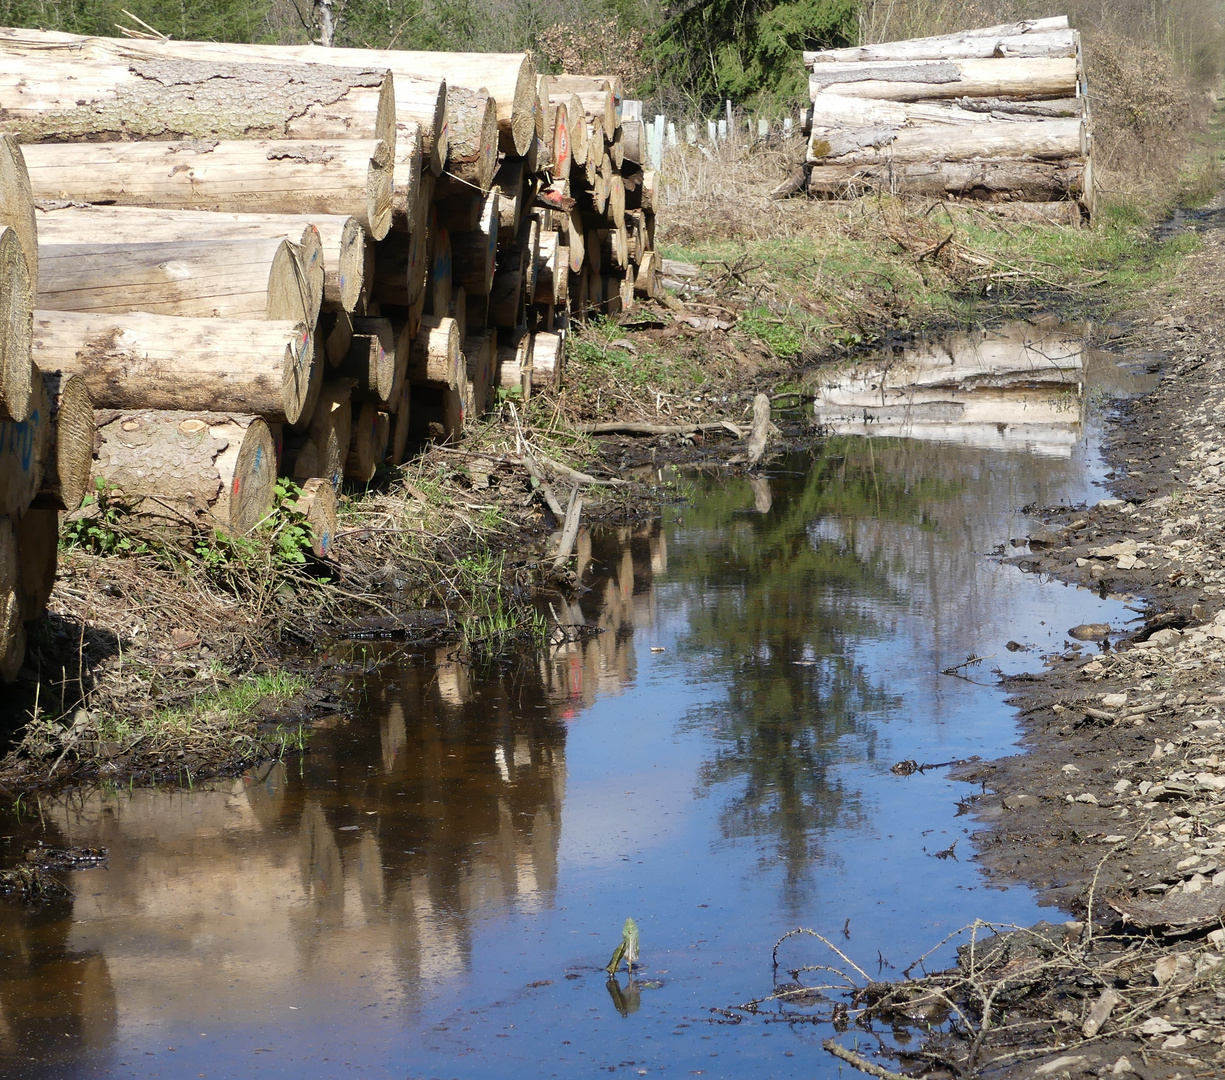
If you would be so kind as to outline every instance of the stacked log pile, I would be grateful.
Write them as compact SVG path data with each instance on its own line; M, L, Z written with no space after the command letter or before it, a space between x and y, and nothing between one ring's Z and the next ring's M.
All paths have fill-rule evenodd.
M21 151L11 136L0 137L0 682L12 682L23 665L26 649L26 626L43 613L52 590L57 568L59 512L79 508L90 480L95 433L93 405L84 378L48 363L36 364L32 357L32 321L40 271L33 199Z
M952 35L804 53L811 101L806 188L812 196L839 197L872 191L981 200L986 202L1063 203L1075 220L1077 205L1092 213L1094 199L1092 133L1079 36L1062 16L967 31Z
M345 477L362 484L426 439L456 440L502 388L523 394L560 384L568 319L620 311L655 292L659 265L653 249L655 176L643 168L641 122L624 119L616 78L537 75L529 54L455 54L97 38L7 28L0 31L0 131L21 143L33 219L9 228L39 267L27 290L25 359L87 388L98 412L94 475L144 512L242 534L271 512L277 472L303 484L302 510L316 525L316 551L326 555L335 523L335 490Z

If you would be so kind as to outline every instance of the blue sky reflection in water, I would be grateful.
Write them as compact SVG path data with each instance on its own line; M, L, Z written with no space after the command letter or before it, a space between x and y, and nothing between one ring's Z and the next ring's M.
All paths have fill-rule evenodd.
M0 1075L30 1077L254 1075L446 1077L641 1075L833 1077L838 1065L819 1048L828 1028L750 1017L738 1025L713 1012L771 992L773 943L796 925L822 930L871 975L889 975L973 917L1028 924L1043 916L1027 891L989 889L978 877L958 799L969 791L938 770L901 778L888 770L900 758L928 762L1007 752L1017 736L990 669L1033 670L1077 622L1128 620L1122 603L1022 575L989 554L1032 528L1020 507L1096 498L1093 438L1060 454L1036 455L910 440L840 437L776 464L764 479L697 483L691 499L652 525L609 531L591 541L581 615L607 632L501 674L479 676L437 655L384 670L363 687L358 713L325 726L306 757L188 792L83 793L43 803L41 816L3 817L4 859L32 840L110 848L110 869L70 874L74 900L33 913L0 904ZM610 991L603 971L628 914L641 926L644 971ZM786 944L783 968L831 960L813 938ZM988 658L959 678L939 673L974 654Z

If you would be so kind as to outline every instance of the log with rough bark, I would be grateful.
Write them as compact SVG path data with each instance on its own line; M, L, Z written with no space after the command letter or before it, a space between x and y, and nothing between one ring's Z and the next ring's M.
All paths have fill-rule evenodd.
M43 202L35 213L39 238L45 244L189 244L207 240L242 240L287 239L302 248L306 273L312 279L319 272L313 261L322 259L322 302L352 312L364 291L367 236L361 224L353 217L316 214L307 215L251 214L70 204Z
M969 127L1000 119L1009 121L1066 118L1080 118L1083 110L1079 99L1058 99L1054 101L1011 102L998 98L965 98L943 101L902 102L823 93L813 102L810 131L811 140L826 138L840 130L877 128L894 129L920 125ZM979 103L989 104L990 108L978 108Z
M0 129L27 143L147 139L297 139L318 140L365 139L395 142L396 122L393 77L384 69L355 70L314 65L269 65L134 55L117 41L108 55L40 56L36 62L0 51Z
M802 53L805 67L834 62L868 62L886 60L913 60L959 58L988 58L996 55L997 46L1004 41L1045 41L1049 36L1071 34L1066 15L1006 24L943 35L885 43Z
M0 516L20 517L31 505L42 486L51 438L50 403L41 373L34 367L26 420L0 423Z
M42 374L50 415L49 436L40 486L31 504L32 509L74 511L79 507L90 485L92 477L95 428L93 401L83 376L45 369Z
M306 479L301 486L301 493L294 503L294 510L304 517L311 539L311 548L316 557L325 558L330 557L338 528L338 505L335 489L328 479L320 477Z
M237 414L144 410L129 412L102 411L98 416L96 475L115 489L113 493L152 517L211 526L234 535L247 535L271 510L277 468L275 446L267 424L261 418Z
M819 196L844 197L874 190L889 192L900 191L937 198L952 197L998 201L1048 202L1080 197L1088 189L1085 166L1078 162L1029 162L1010 160L987 160L983 161L892 163L858 165L828 165L812 169L808 183L808 193Z
M318 318L324 275L307 273L299 248L288 241L272 238L261 240L200 240L188 243L146 244L44 244L40 257L43 270L37 304L40 310L79 311L121 313L135 311L200 318L289 320L313 328Z
M497 103L487 93L456 87L449 90L449 154L446 171L483 192L489 189L497 167L498 149Z
M971 97L1011 97L1023 99L1058 98L1076 96L1078 70L1076 58L1005 58L995 59L889 61L867 64L838 62L818 65L809 78L809 97L814 100L823 93L901 101Z
M30 509L14 525L14 536L17 555L19 583L18 592L22 621L27 624L41 617L45 612L56 579L59 530L59 512L55 509Z
M408 364L408 381L416 386L445 387L454 390L461 387L466 375L458 327L455 319L448 317L424 316L420 331L411 343Z
M251 140L220 142L132 142L30 145L23 148L35 198L176 209L202 209L232 212L348 215L357 219L376 240L386 236L392 222L393 150L382 141L356 140L339 142Z
M376 50L180 41L171 40L157 41L82 37L77 35L22 29L0 29L0 52L35 59L61 57L106 57L120 46L129 57L180 58L195 61L289 65L312 64L361 70L391 71L393 75L397 124L420 123L424 152L432 173L440 174L447 157L447 87L445 77L427 75L411 58L416 55L384 50Z
M819 164L854 165L884 162L902 163L951 162L990 158L1024 161L1061 161L1081 158L1087 149L1087 133L1081 119L1049 119L1045 120L1004 122L984 122L971 126L926 125L919 127L901 127L887 132L883 129L858 129L846 130L827 139L815 134L809 146L808 160Z
M355 329L345 361L340 366L338 374L354 381L353 401L363 403L371 402L378 408L388 408L396 390L396 345L395 334L389 318L357 318L354 323Z
M31 338L34 301L28 263L16 228L0 225L0 421L19 421L27 418L31 407L30 398L34 375L31 365Z

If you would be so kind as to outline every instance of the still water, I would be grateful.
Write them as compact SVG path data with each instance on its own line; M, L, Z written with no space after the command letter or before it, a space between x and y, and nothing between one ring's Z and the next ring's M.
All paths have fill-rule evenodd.
M1123 602L1024 575L992 554L1034 527L1022 509L1096 500L1100 419L1093 403L1144 381L1100 353L1055 350L1070 334L1048 326L1020 331L1023 349L1045 340L1060 377L957 378L940 406L929 378L900 371L957 367L966 347L986 356L1009 331L940 345L934 361L893 353L866 387L823 376L823 439L752 478L693 478L691 496L649 525L584 536L579 550L585 590L560 617L605 631L498 672L475 673L445 653L404 658L354 688L354 712L334 717L313 736L310 754L190 791L80 792L0 815L0 859L12 860L32 841L109 848L109 867L66 874L74 898L33 911L0 902L0 1075L10 1077L466 1077L636 1075L833 1077L838 1064L819 1047L831 1028L716 1012L771 993L774 942L800 925L822 931L870 975L887 977L972 918L1031 924L1043 915L1027 890L990 888L977 873L959 799L969 792L938 769L903 777L889 771L901 758L933 763L1010 752L1016 724L991 671L1036 670L1077 622L1128 622ZM610 983L603 970L629 914L642 930L642 971ZM783 946L782 969L834 959L811 937ZM942 675L975 654L983 663Z

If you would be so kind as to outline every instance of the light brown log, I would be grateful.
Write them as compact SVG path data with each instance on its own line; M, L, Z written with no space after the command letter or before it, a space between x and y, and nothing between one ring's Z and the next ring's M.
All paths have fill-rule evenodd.
M27 641L25 628L21 618L21 601L15 589L11 588L0 593L0 682L11 683L17 678L24 661Z
M351 384L346 380L332 380L324 383L306 436L287 439L283 467L294 479L325 478L337 489L342 484L351 436Z
M445 228L439 227L434 229L428 239L432 249L426 286L426 313L436 316L443 316L449 311L453 289L453 260L449 233Z
M1036 118L1043 117L1084 117L1087 122L1090 118L1089 98L1085 97L1054 98L1032 101L1025 101L994 97L964 97L953 99L952 104L962 111L992 114L994 119L1010 119L1024 116Z
M396 384L396 341L391 321L385 318L360 317L354 320L354 332L345 361L340 367L338 374L354 381L353 399L356 404L373 403L376 409L388 407L399 388Z
M627 268L623 275L619 279L620 308L622 312L629 312L635 307L636 301L635 285L636 281L636 269L632 266Z
M90 486L92 478L95 425L92 399L83 377L58 371L44 370L42 376L49 407L50 421L49 436L40 486L31 504L32 509L76 511Z
M402 391L392 418L387 460L392 466L402 464L406 459L412 421L411 410L412 397L411 384L405 379Z
M513 243L518 231L522 213L526 207L527 197L526 183L527 177L524 159L509 157L503 160L494 179L493 190L496 194L499 216L499 232L504 248Z
M421 182L424 159L422 149L423 144L420 124L406 123L399 126L395 143L392 183L392 207L393 217L409 224L416 219L421 190Z
M426 230L424 226L410 233L394 232L374 247L375 268L372 297L377 302L407 307L415 304L425 291L429 266L427 251Z
M655 208L655 198L657 183L657 174L655 170L646 170L633 176L623 175L626 193L626 203L627 209L640 209L654 214Z
M488 321L490 325L510 329L522 324L526 299L526 253L520 248L515 248L505 253L499 261L489 299Z
M625 270L630 264L628 234L624 226L620 228L604 229L599 230L601 264L607 269Z
M316 214L306 215L252 214L68 204L43 202L36 212L38 235L44 244L198 243L202 240L287 239L303 249L308 277L314 277L318 270L309 262L317 244L322 253L322 301L353 311L364 290L366 232L354 217Z
M449 173L482 191L488 191L497 167L498 139L497 102L486 93L459 87L449 88L449 155L446 168Z
M482 417L487 410L490 384L496 362L497 340L495 331L486 331L481 334L465 338L463 344L468 385L470 389L467 413L474 418Z
M542 231L543 210L532 210L524 219L521 225L517 242L523 253L524 293L524 303L529 302L534 294Z
M330 214L356 217L376 240L386 236L392 222L393 149L385 143L366 139L339 142L253 140L221 142L132 142L30 145L23 148L35 198L176 209L200 209L250 213Z
M559 334L540 331L530 336L531 363L529 377L534 390L560 389L562 380L564 339Z
M547 129L552 137L545 141L551 151L551 159L547 171L554 180L564 180L569 177L573 158L571 144L569 116L567 103L563 101L555 105L550 103L547 107Z
M614 172L609 179L607 201L605 212L606 217L619 229L623 229L626 224L625 190L623 178L618 174Z
M572 273L580 273L586 257L586 245L582 214L577 207L568 214L565 229L565 236L566 246L569 253L569 267Z
M452 280L462 285L472 294L483 295L488 293L492 287L499 239L501 232L499 209L500 197L494 189L485 199L476 228L470 232L451 233Z
M966 161L987 158L1041 161L1059 161L1080 158L1087 147L1083 121L1079 119L1049 119L1036 121L986 122L969 127L934 125L898 128L883 145L831 147L830 141L814 137L809 148L809 162L850 165L884 162L907 163L937 161ZM834 156L835 149L843 151Z
M822 93L903 101L963 97L1012 97L1025 99L1074 97L1077 91L1077 61L1073 58L1007 58L978 60L886 61L870 64L821 63L809 77L809 97L813 100Z
M462 344L467 335L467 290L465 286L459 285L454 289L448 315L455 319L462 350Z
M245 535L263 519L272 507L276 471L275 446L268 426L261 418L234 414L144 410L132 412L102 413L99 418L96 474L139 511L154 516L208 524L234 535Z
M18 594L20 601L22 622L29 624L44 614L56 580L59 527L59 512L54 509L30 509L15 523L14 536L17 550L19 583Z
M818 51L805 51L802 56L805 67L832 62L871 62L885 60L906 60L981 57L994 57L999 41L1009 39L1045 39L1048 35L1069 34L1067 16L1059 16L1043 19L1030 20L949 34L879 44Z
M536 274L532 296L533 302L539 303L556 304L561 302L559 281L563 278L567 268L559 263L559 252L561 248L557 231L548 231L541 234L536 262Z
M634 280L634 291L636 296L647 300L657 295L658 287L659 260L655 251L646 251L640 262Z
M1021 162L1013 160L895 163L855 166L823 166L812 169L808 184L809 194L836 197L857 196L868 189L941 198L948 196L996 201L1013 200L1039 202L1079 197L1084 190L1085 167L1076 163Z
M346 359L353 332L353 316L343 309L339 311L325 311L321 313L319 321L314 332L317 352L323 359L323 367L334 370Z
M323 558L330 557L338 530L338 504L334 487L328 479L319 477L304 480L301 486L301 494L295 502L294 509L305 518L311 538L311 548L316 557Z
M393 78L385 69L354 70L313 65L264 65L132 55L118 41L109 55L41 56L35 61L0 50L0 129L26 142L113 141L127 139L369 139L394 143L396 126Z
M587 161L588 129L581 100L574 93L560 94L554 92L549 99L554 106L565 105L567 112L567 122L572 162L572 166L583 166Z
M619 125L607 145L607 151L610 157L614 170L620 170L623 166L625 158L624 137L623 127Z
M447 154L447 90L445 78L425 75L407 53L375 50L201 42L94 38L33 30L7 29L0 31L0 51L36 59L59 56L70 57L110 56L118 45L127 55L163 58L179 57L198 62L212 59L225 63L314 64L362 70L389 70L393 73L397 124L412 122L422 125L423 149L433 174L441 173Z
M584 241L586 256L585 265L591 269L595 274L600 274L604 266L604 260L600 234L600 230L593 225L587 229Z
M32 503L42 484L51 438L51 408L41 373L33 366L27 418L21 422L11 421L0 423L0 516L20 517Z
M996 116L994 107L1003 100L998 98L972 98L911 102L852 97L834 93L822 93L813 103L810 122L810 142L841 130L863 128L898 129L911 126L935 126L972 127L1001 118L1011 122L1024 119L1038 121L1059 116L1080 118L1082 110L1074 98L1035 102L1011 102L1007 106L1015 112ZM1018 110L1028 109L1046 110L1046 115L1038 114L1028 117ZM980 103L992 103L993 109L981 109L976 106ZM1066 112L1062 111L1068 103L1076 107Z
M626 226L627 230L630 262L636 266L641 263L645 254L648 249L645 238L645 224L642 211L626 211Z
M618 125L616 101L613 94L609 91L602 91L595 90L578 92L577 96L582 104L585 116L594 123L598 121L603 132L607 134L615 131Z
M264 319L300 322L311 328L316 324L322 291L322 273L312 282L304 269L298 248L288 241L272 238L265 240L209 241L162 244L59 244L42 246L40 259L44 269L37 307L48 310L122 313L136 311L197 318Z
M37 292L38 260L34 200L24 156L15 139L7 135L0 135L0 226L7 226L15 230L27 263L28 276L32 292Z
M415 385L429 385L457 389L462 386L465 370L457 322L452 318L427 316L422 319L421 329L411 344L408 365L408 380Z
M620 85L619 77L603 75L595 75L566 73L552 76L552 93L574 93L607 92L619 91Z
M18 230L6 225L0 225L0 421L24 420L29 416L34 375L31 365L31 340L34 300L28 265Z
M645 159L646 142L645 137L645 124L639 120L628 120L623 122L620 142L622 149L623 165L625 161L641 166Z
M386 458L390 429L390 417L387 412L379 410L374 402L367 401L360 403L354 402L352 408L352 434L345 466L345 476L360 483L368 483L374 476L378 466Z
M508 344L498 344L496 355L498 384L503 390L512 391L518 390L526 401L531 395L531 336L525 332L516 332Z

